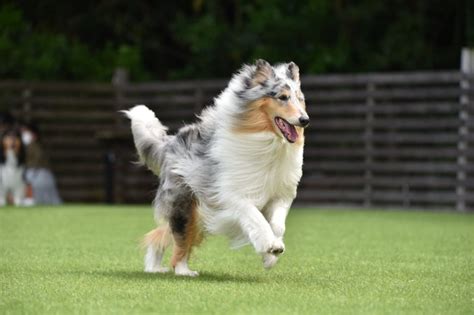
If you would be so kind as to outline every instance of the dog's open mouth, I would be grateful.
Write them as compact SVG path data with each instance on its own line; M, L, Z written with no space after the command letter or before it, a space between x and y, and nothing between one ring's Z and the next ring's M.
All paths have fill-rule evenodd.
M278 127L283 135L290 143L294 143L297 139L298 138L298 134L295 127L284 119L280 117L275 117L274 122L275 120L275 123Z

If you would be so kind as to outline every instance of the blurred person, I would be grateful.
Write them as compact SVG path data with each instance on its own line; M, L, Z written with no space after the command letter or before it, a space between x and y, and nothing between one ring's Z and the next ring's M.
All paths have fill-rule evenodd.
M32 198L35 204L50 204L54 205L63 203L62 202L56 186L56 182L53 174L50 170L48 158L41 147L39 130L35 124L24 124L21 129L22 131L21 136L26 148L26 180L31 188Z
M21 138L21 134L18 130L8 129L2 135L1 140L2 150L0 150L0 206L8 204L11 197L13 204L17 206L24 205L26 185L25 178L25 148Z

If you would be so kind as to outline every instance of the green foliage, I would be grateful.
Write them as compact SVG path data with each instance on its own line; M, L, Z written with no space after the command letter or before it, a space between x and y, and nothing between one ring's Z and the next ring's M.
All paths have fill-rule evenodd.
M210 237L194 252L190 267L201 272L200 276L192 279L179 277L169 274L146 274L142 271L144 255L138 244L143 234L153 228L152 209L148 206L75 206L23 208L0 207L0 314L11 314L272 314L472 314L472 301L474 216L455 213L441 213L425 212L294 209L290 212L285 240L286 250L277 265L269 271L263 269L260 257L249 247L236 251L230 250L223 238Z
M187 69L186 73L205 73L211 71L211 75L223 75L231 69L222 69L214 65L222 59L234 67L244 61L251 61L257 58L264 58L274 62L290 59L298 63L305 73L352 72L431 69L442 68L458 68L460 50L465 41L463 28L466 4L457 2L449 4L439 1L408 1L402 0L386 2L368 0L356 2L316 0L294 2L279 0L270 1L240 1L231 5L219 5L217 1L206 1L204 7L192 19L180 18L176 21L178 38L183 45L191 48L190 57L192 61L186 65L194 70ZM456 23L446 19L445 14L452 16Z
M314 73L386 71L459 68L459 52L464 45L474 45L473 1L411 0L377 1L317 0L292 1L280 0L242 0L238 1L194 0L159 1L155 2L118 0L86 0L80 3L58 2L54 0L26 1L0 7L0 73L1 77L31 79L110 80L114 67L121 66L130 69L132 80L183 78L227 77L245 62L252 62L259 57L274 62L294 60L305 74Z
M7 5L0 8L0 58L4 61L0 63L0 78L14 78L30 80L100 80L105 81L110 80L116 67L121 66L130 69L132 78L137 79L147 79L149 76L144 69L139 48L126 45L114 45L107 43L104 48L94 50L86 44L80 41L67 38L63 33L33 32L31 26L25 20L19 10L11 6Z

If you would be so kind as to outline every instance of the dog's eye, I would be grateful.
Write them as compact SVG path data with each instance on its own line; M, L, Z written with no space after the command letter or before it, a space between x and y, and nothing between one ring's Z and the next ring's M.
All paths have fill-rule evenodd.
M282 101L287 101L289 100L289 96L287 95L281 95L277 98Z

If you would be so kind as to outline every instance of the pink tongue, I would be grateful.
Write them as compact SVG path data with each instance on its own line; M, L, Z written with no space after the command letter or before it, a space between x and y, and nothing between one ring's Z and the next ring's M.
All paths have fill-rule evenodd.
M295 142L298 137L297 131L296 130L294 126L281 119L279 119L278 121L279 125L283 128L280 128L283 130L286 137L290 142Z
M288 138L293 142L295 142L298 136L298 135L295 128L293 126L289 125L286 129L289 131Z

